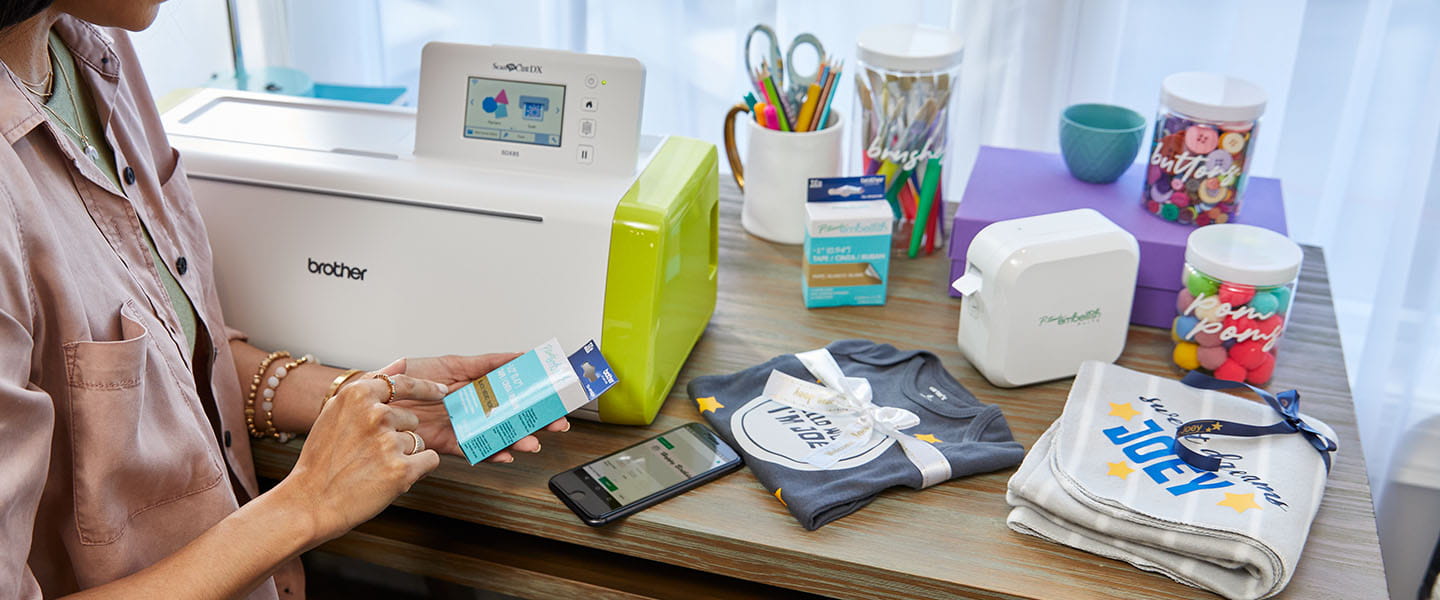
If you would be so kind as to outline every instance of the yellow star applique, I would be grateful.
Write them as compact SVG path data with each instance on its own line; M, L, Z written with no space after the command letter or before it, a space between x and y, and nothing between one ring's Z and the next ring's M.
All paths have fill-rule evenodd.
M717 401L715 397L702 397L696 399L697 404L700 412L713 412L720 408L724 408L724 405Z
M1110 403L1111 409L1107 415L1120 417L1128 421L1134 416L1141 413L1135 410L1131 404L1127 403Z
M1123 480L1127 479L1128 475L1136 471L1136 469L1131 468L1126 461L1121 461L1114 463L1106 463L1108 466L1108 470L1107 475L1119 477Z
M1254 493L1239 494L1225 493L1226 499L1216 504L1220 506L1226 506L1235 509L1237 513L1242 513L1251 508L1259 510L1263 508L1254 501Z
M939 439L932 434L918 434L914 436L916 439L934 444L941 443L942 440Z
M786 503L782 496L782 492L783 488L777 488L773 494L780 502L784 506L788 507L788 503Z

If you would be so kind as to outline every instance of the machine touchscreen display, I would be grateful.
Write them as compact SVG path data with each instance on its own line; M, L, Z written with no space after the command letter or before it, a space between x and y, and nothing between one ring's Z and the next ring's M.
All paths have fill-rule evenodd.
M469 77L464 124L464 136L468 138L494 140L554 147L561 146L565 86L476 77Z

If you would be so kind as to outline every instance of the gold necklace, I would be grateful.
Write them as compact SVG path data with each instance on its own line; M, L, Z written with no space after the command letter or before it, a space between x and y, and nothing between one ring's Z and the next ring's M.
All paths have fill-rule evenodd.
M88 136L67 121L46 103L42 103L42 107L71 134L82 142L84 154L93 162L98 162L100 158L99 152ZM71 80L63 64L54 53L52 45L50 49L52 60L52 73L58 70L60 75L66 82L66 91L72 107L75 111L78 119L80 107L76 100Z
M26 80L16 75L16 79L20 81L29 91L43 101L49 99L53 94L53 68L54 62L52 57L50 68L46 72L44 80L39 83L34 83Z

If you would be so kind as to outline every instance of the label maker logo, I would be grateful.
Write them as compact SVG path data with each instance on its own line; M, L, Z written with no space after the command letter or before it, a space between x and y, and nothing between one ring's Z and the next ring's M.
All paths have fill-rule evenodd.
M307 266L309 273L358 280L364 280L368 268L359 268L349 266L342 262L337 261L331 262L317 262L312 258L307 258Z
M538 65L528 65L521 63L512 62L508 63L492 63L492 69L499 71L512 72L522 72L527 73L542 74L542 67Z

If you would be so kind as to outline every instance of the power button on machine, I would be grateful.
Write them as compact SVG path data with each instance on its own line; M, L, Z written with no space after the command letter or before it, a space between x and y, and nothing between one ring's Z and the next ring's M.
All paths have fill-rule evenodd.
M584 85L588 88L593 89L597 87L598 83L598 76L594 74L587 74L584 79Z

